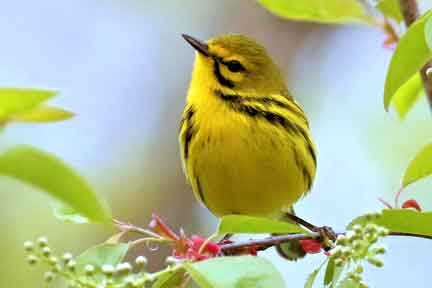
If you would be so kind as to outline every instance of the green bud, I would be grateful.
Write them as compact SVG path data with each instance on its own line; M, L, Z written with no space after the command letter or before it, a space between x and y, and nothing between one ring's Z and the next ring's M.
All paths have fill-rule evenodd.
M62 258L65 263L67 263L73 259L73 255L70 253L67 252L63 254Z
M51 250L50 248L46 246L47 247L43 247L42 249L42 252L43 256L48 257L51 255Z
M371 251L373 254L384 254L386 251L386 247L384 246L379 246L372 248Z
M91 276L93 275L95 271L95 267L93 265L87 264L86 266L85 264L84 271L85 269L85 273L87 276Z
M44 236L40 237L37 240L38 245L41 247L46 247L48 244L48 238Z
M360 265L356 266L355 271L358 275L359 274L363 273L364 270L362 265L358 264Z
M51 256L49 259L50 264L54 265L58 263L58 258L54 256Z
M108 264L103 264L105 265L102 265L101 269L103 273L107 276L111 276L115 273L115 269L112 265Z
M135 260L136 265L141 269L145 268L147 265L148 261L146 257L142 256L138 256Z
M25 241L27 242L24 242L24 247L25 251L30 252L34 251L33 250L34 246L33 242L29 241Z
M337 258L333 261L336 261L334 262L337 267L342 267L344 263L344 262L341 258Z
M122 263L119 263L116 267L116 271L120 274L129 274L132 270L132 265L130 263L126 262Z
M353 240L352 246L354 249L354 250L358 251L362 249L364 247L364 243L360 240L355 240L354 242Z
M389 230L383 227L378 227L378 229L377 233L379 237L383 237L388 235L389 234Z
M28 264L33 265L37 263L39 259L38 257L32 254L28 255L26 259L28 263Z
M384 264L383 260L380 259L375 257L367 257L367 260L370 264L375 266L379 268L384 266Z
M48 271L44 273L44 278L45 282L49 282L48 283L53 281L55 275L51 272Z
M69 270L73 272L74 270L75 272L76 265L76 261L72 259L68 261L66 265L66 266L68 269Z

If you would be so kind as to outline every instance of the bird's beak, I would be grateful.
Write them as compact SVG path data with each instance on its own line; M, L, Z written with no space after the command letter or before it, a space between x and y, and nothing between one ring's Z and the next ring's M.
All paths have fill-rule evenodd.
M193 47L200 53L205 56L210 56L209 50L208 49L208 45L204 42L197 39L186 34L182 34L182 37Z

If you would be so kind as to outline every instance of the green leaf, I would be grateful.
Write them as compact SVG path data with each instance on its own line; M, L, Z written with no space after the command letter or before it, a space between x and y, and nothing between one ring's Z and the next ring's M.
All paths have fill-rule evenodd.
M415 74L421 70L421 69L431 57L432 53L425 41L425 33L424 31L426 22L429 18L432 12L428 12L409 27L408 31L401 38L392 57L387 74L384 95L384 106L387 111L388 107L394 95L401 87L404 84Z
M404 84L399 88L393 97L392 103L398 113L400 118L403 119L409 111L423 94L424 89L423 88L423 84L420 73L416 73Z
M68 119L74 116L72 112L59 108L47 106L39 106L29 110L18 113L12 114L8 119L9 121L20 122L49 122L60 121Z
M100 267L101 267L105 264L109 264L115 266L122 262L129 248L128 244L122 243L113 244L111 243L104 243L92 247L87 250L77 257L76 256L77 269L79 274L84 274L85 270L85 266L89 264L96 267L96 273L92 276L99 282L106 277L101 271Z
M429 17L426 22L424 31L425 37L426 42L430 50L431 49L432 51L432 18Z
M60 202L53 202L51 206L52 206L53 212L55 217L60 220L64 222L77 224L81 224L88 223L89 219L76 212L74 209Z
M313 285L320 271L324 265L325 264L326 264L328 260L326 259L321 265L310 274L309 275L305 284L304 288L313 288Z
M276 0L258 0L258 2L267 9L279 17L302 21L310 21L324 23L340 24L343 23L366 23L370 21L368 17L365 13L364 7L356 0L304 0L298 1Z
M277 233L307 233L309 232L297 225L286 222L273 220L266 218L238 215L229 215L221 218L218 228L217 233L218 235L232 233L258 234Z
M101 201L90 187L85 180L63 162L54 156L50 154L29 146L19 146L9 150L0 155L0 175L12 177L39 188L48 193L52 196L68 205L76 211L86 217L94 221L110 221L111 216Z
M401 12L400 4L400 0L380 0L376 5L377 8L386 16L392 18L398 22L400 22L403 20L403 16Z
M325 273L324 282L324 286L326 286L333 282L333 280L335 269L335 259L334 257L330 257L329 261L328 261Z
M192 263L183 263L184 267L196 283L202 288L266 288L270 287L275 288L282 288L286 287L281 275L273 265L267 260L260 257L252 256L229 256L214 258L204 261Z
M154 288L167 288L178 287L182 284L185 279L185 272L182 268L181 270L177 270L173 271L174 270L169 270L164 273L162 273L152 285L151 287Z
M6 119L9 115L21 112L26 111L35 107L45 101L55 96L57 92L45 90L30 89L16 88L0 88L0 120Z
M98 245L97 245L90 248L85 251L76 258L77 265L82 267L89 264L99 267L105 264L110 264L114 266L122 262L129 248L128 244L124 243L119 243L115 244L111 243L103 243Z
M410 163L404 174L402 182L402 186L405 187L410 184L432 174L432 144L429 144L423 148L415 157Z
M373 223L386 228L391 231L398 232L420 234L418 235L432 236L432 212L420 212L414 211L410 209L384 209L380 214L376 215L371 215L369 214L361 216L353 220L349 225L350 228L355 224L359 224L364 225L368 223Z

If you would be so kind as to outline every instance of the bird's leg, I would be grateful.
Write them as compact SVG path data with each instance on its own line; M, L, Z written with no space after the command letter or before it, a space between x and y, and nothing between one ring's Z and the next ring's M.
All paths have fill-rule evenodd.
M230 233L226 234L225 234L223 238L219 241L219 244L225 244L223 243L231 242L231 240L230 240L234 234Z
M317 233L321 236L319 238L322 244L324 250L327 251L331 249L333 245L331 244L336 240L337 236L333 229L331 227L327 226L318 227L299 217L290 213L286 213L286 216L291 220L297 224L305 227L311 231Z

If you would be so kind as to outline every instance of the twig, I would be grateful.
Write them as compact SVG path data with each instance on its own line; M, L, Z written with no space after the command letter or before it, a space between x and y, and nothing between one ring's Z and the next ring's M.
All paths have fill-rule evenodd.
M418 6L416 0L400 0L400 4L401 10L406 26L409 27L419 16L419 11ZM432 79L429 79L426 72L429 68L432 68L432 61L428 61L425 66L421 70L421 75L424 85L428 101L431 109L432 109Z
M261 239L254 239L233 243L221 244L221 251L225 254L232 254L232 252L244 250L244 249L254 247L259 251L262 251L274 246L284 243L292 241L305 240L313 240L311 239L320 240L320 234L315 232L314 233L306 234L301 233L297 234L292 234L273 236ZM424 235L413 233L408 233L402 232L392 231L387 235L392 236L401 236L421 238L428 239L432 239L432 236ZM344 232L340 232L335 235L341 235L345 234Z

